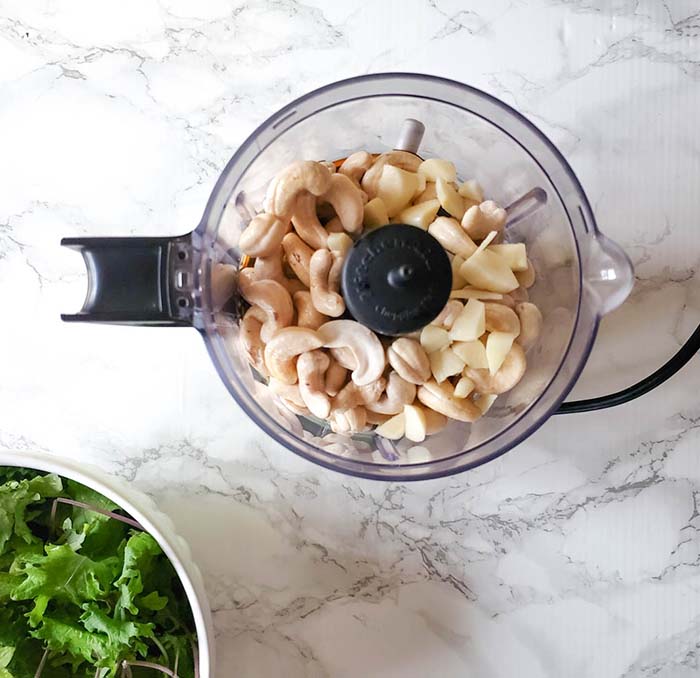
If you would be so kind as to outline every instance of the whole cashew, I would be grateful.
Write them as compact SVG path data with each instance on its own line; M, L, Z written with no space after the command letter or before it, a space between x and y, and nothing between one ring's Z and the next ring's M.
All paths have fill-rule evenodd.
M418 388L417 396L420 402L427 407L449 418L470 423L475 421L481 416L481 412L471 400L467 398L463 399L455 398L452 392L452 388L447 381L441 384L432 380Z
M309 414L309 410L301 396L300 390L298 384L287 384L271 376L268 382L270 390L278 396L286 407L296 414Z
M458 221L451 217L444 217L439 217L429 226L428 231L446 250L467 259L477 250L477 246L470 237L461 227Z
M310 283L310 277L309 273L311 257L314 251L295 233L289 233L282 239L282 244L286 257L287 262L296 276L309 288Z
M343 174L336 174L331 177L330 187L320 198L329 203L334 209L345 231L352 233L358 233L362 230L364 211L361 190L350 178Z
M454 299L449 301L448 301L444 308L430 324L439 326L447 330L451 329L456 319L464 308L464 304L458 300Z
M393 415L387 415L374 412L367 410L367 423L373 425L380 425L386 422Z
M525 302L529 302L529 295L528 291L525 287L521 286L511 292L510 295L515 303Z
M331 265L328 275L328 289L340 291L342 271L345 260L345 255L334 251L332 254L333 259Z
M293 384L297 382L296 364L298 355L320 348L322 344L322 338L311 329L298 327L287 327L278 331L265 347L264 360L270 375L286 384Z
M338 170L338 172L347 176L360 188L360 182L363 176L372 164L373 160L372 155L365 151L358 151L347 157Z
M481 240L487 236L491 231L501 231L505 224L507 216L506 211L498 206L495 202L489 200L476 205L471 206L465 213L461 222L462 227L472 240Z
M329 234L336 233L345 233L345 231L339 217L334 216L327 222L325 228Z
M448 421L446 416L427 407L423 407L426 420L426 435L431 435L440 431L447 425Z
M500 368L495 375L491 375L488 369L465 368L464 374L474 382L476 391L482 394L492 394L499 395L513 388L521 379L526 369L526 363L525 352L520 344L514 343Z
M348 370L352 371L357 368L358 364L352 351L346 347L336 347L330 349L330 352L333 357L338 363L340 365Z
M352 381L348 382L338 393L333 402L333 408L341 410L350 409L359 405L364 405L369 406L378 401L386 387L386 380L382 377L376 381L364 386L358 386Z
M301 397L311 413L323 420L330 415L330 400L325 391L325 384L324 375L330 364L330 359L326 353L320 350L313 350L300 355L297 361L297 373L299 381L299 389Z
M327 232L319 220L316 211L316 196L307 192L303 192L298 196L294 206L294 212L292 218L292 223L299 237L307 244L314 249L322 248L326 246Z
M241 234L239 241L239 247L242 252L252 257L261 257L270 256L278 249L282 239L289 229L289 222L281 220L271 214L259 214L253 218Z
M294 292L293 298L297 313L297 326L309 328L315 330L330 319L329 317L317 311L312 302L311 293L307 290Z
M404 405L412 403L416 396L416 386L402 378L398 373L392 371L389 375L385 393L378 401L366 405L367 409L382 414L390 414L394 415L403 411Z
M330 180L333 175L323 164L312 161L298 161L293 163L280 172L268 188L264 203L265 211L288 221L292 217L298 196L303 191L307 191L315 196L319 196L326 192L330 186Z
M350 320L334 320L323 325L317 330L322 340L324 347L335 349L341 347L347 347L351 351L357 365L353 370L351 379L359 386L370 384L381 377L386 365L386 360L383 346L376 335L370 330L356 321ZM337 354L332 355L340 362Z
M504 332L515 335L520 334L520 321L516 312L504 304L492 303L485 303L485 327L488 332Z
M512 309L515 307L515 301L511 293L501 293L501 299L494 300L490 303L500 304Z
M536 275L534 267L528 258L528 267L526 271L518 272L515 273L516 278L520 284L521 287L528 289L534 285L536 279Z
M367 413L364 407L359 406L352 409L346 410L337 410L332 412L329 420L331 428L335 433L339 433L348 434L362 431L366 428L367 418Z
M244 315L241 321L239 339L243 353L249 363L263 376L267 376L268 372L264 360L264 345L261 339L260 334L265 314L259 307L251 307Z
M422 161L417 155L406 151L392 151L381 154L377 157L372 165L365 173L362 179L361 184L362 188L366 193L370 199L376 197L377 185L383 169L386 164L395 166L406 171L417 172L418 167Z
M430 362L427 353L418 341L403 337L395 340L387 350L388 361L392 368L405 380L414 384L421 385L430 379L431 373Z
M280 247L277 252L265 257L256 258L253 268L256 281L267 280L273 280L281 284L292 295L299 290L306 290L306 287L300 280L287 278L284 272L282 260L282 248Z
M328 395L332 397L336 396L345 384L348 377L348 370L331 357L329 367L326 372L325 379L325 390Z
M330 251L322 249L313 253L310 262L310 288L312 303L319 312L332 317L340 317L345 311L345 304L343 298L338 292L338 280L330 280L331 269L334 263L334 258Z
M294 314L294 308L290 294L281 284L272 280L265 280L255 281L253 269L243 269L239 274L239 287L242 297L252 306L258 306L266 313L266 319L259 334L266 344L281 329L289 326L292 322Z
M516 341L521 345L524 351L527 351L534 345L540 334L543 320L541 312L537 306L528 302L521 302L516 305L515 310L520 320L521 331Z
M333 162L329 161L319 161L322 165L328 169L332 174L336 172L337 171L337 167L336 166Z

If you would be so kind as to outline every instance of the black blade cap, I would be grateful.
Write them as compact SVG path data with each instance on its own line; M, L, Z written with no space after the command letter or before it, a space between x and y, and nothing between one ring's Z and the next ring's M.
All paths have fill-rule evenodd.
M355 243L348 253L342 273L342 290L347 309L354 319L378 333L393 336L413 332L430 323L440 312L448 301L452 282L450 261L444 249L433 236L419 228L403 224L395 224L382 227L367 233Z

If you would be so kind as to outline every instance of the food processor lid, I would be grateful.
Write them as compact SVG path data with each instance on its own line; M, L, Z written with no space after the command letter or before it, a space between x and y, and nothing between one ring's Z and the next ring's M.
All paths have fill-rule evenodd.
M433 236L419 228L403 224L392 224L369 232L359 239L349 251L342 272L341 286L347 309L354 319L378 333L393 336L414 332L429 324L443 309L449 298L452 282L450 261L444 249Z

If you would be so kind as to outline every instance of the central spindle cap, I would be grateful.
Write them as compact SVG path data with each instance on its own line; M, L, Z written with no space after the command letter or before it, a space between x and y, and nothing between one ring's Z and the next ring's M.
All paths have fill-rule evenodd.
M391 336L409 333L426 326L438 315L448 301L452 283L452 274L449 258L440 243L426 231L410 225L394 224L371 231L358 240L348 253L342 272L342 290L347 308L354 319L378 333Z

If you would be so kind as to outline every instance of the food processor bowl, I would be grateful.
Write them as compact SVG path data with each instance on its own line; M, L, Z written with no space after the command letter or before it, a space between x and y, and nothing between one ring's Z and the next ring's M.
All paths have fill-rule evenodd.
M64 319L140 324L191 325L200 330L214 365L235 400L266 433L293 452L326 467L353 475L386 480L424 479L460 472L487 462L517 445L546 421L572 389L590 353L600 318L623 302L633 285L632 265L620 247L599 232L583 189L563 156L545 136L523 116L499 100L464 84L431 76L389 73L359 77L331 84L301 97L264 122L243 144L225 168L214 189L199 226L193 233L175 238L72 238L63 242L82 251L89 271L88 296L81 312ZM456 164L460 179L477 179L489 197L508 210L505 240L525 243L536 271L536 283L528 292L544 317L540 341L528 354L528 368L519 385L498 398L485 417L472 424L453 422L421 443L389 441L374 434L338 435L323 421L290 413L255 375L237 347L241 307L236 292L237 272L243 258L237 245L242 231L261 206L268 182L283 168L294 160L337 160L361 149L376 153L392 149L403 119L421 120L426 132L418 153L423 157L444 157Z

